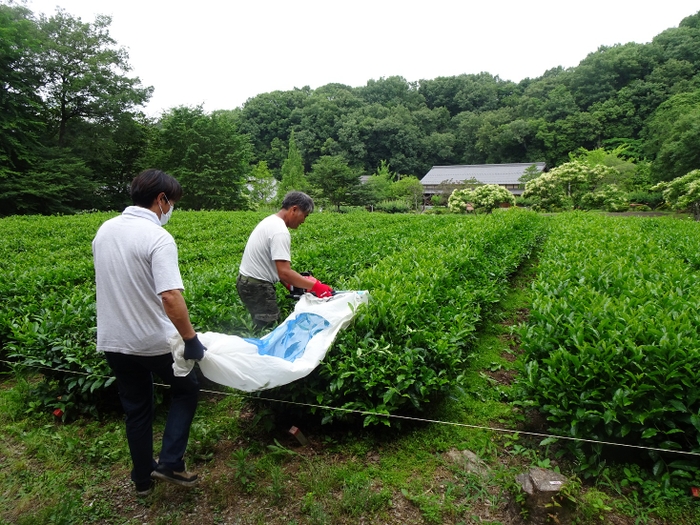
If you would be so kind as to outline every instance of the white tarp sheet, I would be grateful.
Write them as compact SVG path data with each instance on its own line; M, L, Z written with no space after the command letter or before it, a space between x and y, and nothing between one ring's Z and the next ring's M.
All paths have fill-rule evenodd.
M365 291L336 292L331 298L320 299L306 292L298 301L292 314L281 324L261 339L243 338L238 336L212 332L199 333L198 337L207 350L199 365L204 376L217 383L247 392L269 389L289 383L305 376L315 369L324 358L339 331L350 323L358 305L368 302L369 294ZM194 362L183 359L184 343L177 334L170 341L174 361L173 368L176 376L184 376L193 368Z

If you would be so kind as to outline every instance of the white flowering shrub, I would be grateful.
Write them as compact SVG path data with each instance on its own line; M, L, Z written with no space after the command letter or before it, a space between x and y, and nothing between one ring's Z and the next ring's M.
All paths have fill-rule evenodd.
M494 209L498 207L503 203L507 203L511 205L515 205L515 199L511 192L501 186L493 184L485 184L472 189L454 190L448 200L448 208L455 213L462 213L466 212L469 205L472 205L475 211L490 213Z
M584 195L581 200L581 208L586 209L602 209L606 211L616 212L620 212L629 210L629 202L627 193L614 184L607 184L602 186L595 191Z
M700 219L700 170L696 169L691 171L685 175L668 182L662 182L653 187L651 191L661 191L665 202L670 205L673 209L680 210L690 209L692 212L696 221Z
M581 207L581 201L585 195L595 191L600 181L607 177L612 177L617 173L615 169L604 165L597 165L593 166L577 160L562 165L526 183L522 197L534 201L533 208L540 211L558 211Z

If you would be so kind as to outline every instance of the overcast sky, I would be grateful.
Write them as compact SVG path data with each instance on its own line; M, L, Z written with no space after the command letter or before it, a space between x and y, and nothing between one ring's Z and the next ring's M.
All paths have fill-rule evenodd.
M311 86L312 90L331 82L363 87L369 80L398 75L410 81L486 71L505 80L519 81L527 77L537 77L555 66L573 67L598 47L630 42L645 43L700 9L698 0L641 1L637 0L589 0L582 2L559 0L435 0L415 2L408 0L199 0L195 1L151 0L27 0L27 7L37 14L53 15L57 5L84 22L92 22L96 14L112 15L111 36L129 52L130 74L156 89L145 111L152 116L179 105L195 106L202 104L206 111L237 108L260 93Z

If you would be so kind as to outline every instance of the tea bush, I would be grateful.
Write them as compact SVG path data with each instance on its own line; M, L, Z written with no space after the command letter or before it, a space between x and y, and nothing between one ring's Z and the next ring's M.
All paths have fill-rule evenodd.
M0 309L0 356L27 365L40 366L45 380L34 387L32 408L60 409L66 413L76 410L95 413L95 392L103 389L111 384L108 368L102 358L95 354L95 323L94 272L91 253L91 241L97 228L111 214L86 214L69 217L46 217L32 216L3 218L0 223L4 235L0 239L0 295L2 302ZM66 372L80 372L80 376Z
M354 239L339 251L342 258L363 262L357 253L362 249L373 255L371 265L347 276L347 288L369 290L371 297L370 304L359 313L352 328L340 333L332 351L316 371L309 377L266 394L301 402L386 414L408 410L424 410L436 394L459 382L468 363L475 334L486 310L499 301L508 286L508 278L530 254L540 241L543 230L542 218L533 213L510 210L488 216L423 216L397 221L393 227L373 223L371 229L363 228L358 239ZM368 415L364 423L388 422L386 418ZM338 412L325 414L327 421Z
M392 215L357 212L350 214L314 213L293 236L293 267L300 271L308 271L337 289L367 289L373 298L368 309L358 314L356 325L342 332L327 361L309 381L282 388L278 395L383 412L399 411L407 405L421 409L431 396L456 380L467 362L469 346L484 309L499 299L508 277L537 244L542 222L536 214L513 211L486 217ZM95 351L94 271L90 244L98 227L111 214L90 214L71 217L31 217L2 219L0 292L5 299L0 310L0 331L4 354L27 365L43 365L46 380L38 386L35 408L61 408L64 412L95 411L97 395L112 382L104 358ZM266 212L179 212L167 226L177 241L187 304L196 329L250 335L252 328L248 314L234 289L241 256L249 234ZM282 286L277 287L285 314L294 307Z
M540 255L537 281L533 285L534 298L529 320L520 330L522 347L528 359L520 381L522 402L543 410L554 433L573 437L636 444L659 448L700 452L700 393L697 388L700 381L700 275L679 253L697 253L700 224L667 219L635 218L614 218L576 213L558 216ZM665 473L670 478L697 479L698 462L676 455L661 456L652 453L657 473ZM581 468L589 475L598 471L604 464L595 455L581 461ZM687 244L669 249L680 237L688 237Z

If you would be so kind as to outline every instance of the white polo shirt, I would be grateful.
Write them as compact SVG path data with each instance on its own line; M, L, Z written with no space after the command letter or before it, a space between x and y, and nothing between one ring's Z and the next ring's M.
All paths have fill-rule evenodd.
M239 270L242 275L266 281L274 284L279 281L279 278L275 261L278 260L291 262L291 236L284 220L275 214L264 218L252 231L245 248Z
M153 212L140 206L130 206L119 216L106 221L99 229L92 243L96 281L97 311L97 351L150 356L170 353L168 338L176 333L176 329L166 314L159 294L167 290L184 289L179 269L177 248L173 236L161 226L158 216Z

